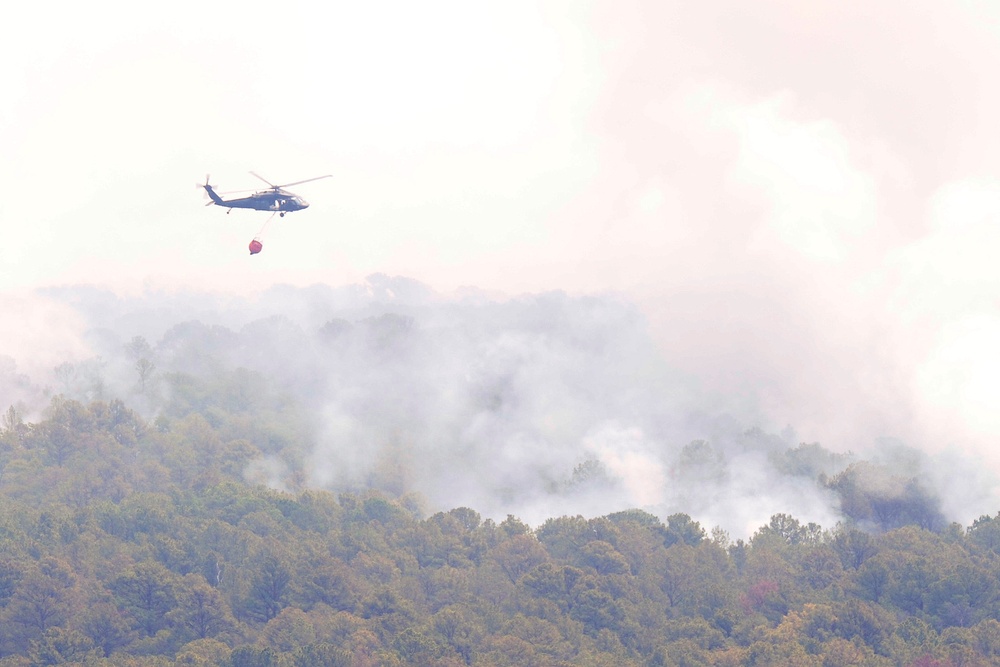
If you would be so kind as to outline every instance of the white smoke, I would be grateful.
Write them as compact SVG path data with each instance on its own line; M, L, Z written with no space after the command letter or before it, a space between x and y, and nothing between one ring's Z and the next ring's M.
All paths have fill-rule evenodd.
M183 373L215 383L226 378L234 407L251 411L247 427L232 437L247 438L265 453L244 472L250 481L289 491L309 486L337 491L379 488L398 494L418 494L429 512L467 506L500 521L510 513L533 525L561 514L595 516L637 507L664 517L685 512L707 527L719 526L736 536L748 536L778 512L831 528L841 519L835 496L811 476L780 470L773 459L799 444L794 426L772 418L760 403L717 391L709 392L654 344L647 321L635 306L617 294L574 296L558 292L502 297L466 290L454 295L439 294L411 280L374 275L361 285L275 289L248 297L202 293L151 293L127 298L92 289L66 288L46 296L65 308L83 341L65 348L100 355L71 364L76 382L58 390L80 399L94 399L93 386L101 385L103 398L121 397L153 418L170 403L168 374ZM913 463L912 474L936 493L948 517L965 521L995 510L996 478L956 453ZM133 355L139 335L147 340L156 372L147 392L139 392ZM277 437L253 423L273 421L272 404L295 405ZM860 442L871 455L883 450L875 441L893 432L873 430L869 422L870 441ZM35 386L8 363L11 387ZM850 460L823 470L834 475Z

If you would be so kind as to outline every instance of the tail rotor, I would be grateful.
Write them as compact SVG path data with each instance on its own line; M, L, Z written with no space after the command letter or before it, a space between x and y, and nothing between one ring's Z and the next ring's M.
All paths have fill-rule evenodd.
M210 175L206 173L206 178L204 183L196 183L195 186L202 189L205 197L210 199L204 206L210 206L216 203L212 201L209 194L211 186L210 185Z

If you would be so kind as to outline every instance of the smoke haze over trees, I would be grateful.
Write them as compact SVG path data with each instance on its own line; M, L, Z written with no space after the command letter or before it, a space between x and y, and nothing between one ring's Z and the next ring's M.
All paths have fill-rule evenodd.
M251 297L182 292L123 297L93 287L52 288L37 296L73 328L60 341L68 356L36 371L29 349L4 362L0 377L4 401L30 417L55 394L82 401L124 399L152 421L223 411L240 415L239 434L262 452L242 473L277 489L378 490L419 497L429 512L469 506L498 521L510 513L533 525L562 514L594 516L638 507L664 518L679 511L743 537L780 512L829 528L846 519L880 530L911 523L937 528L952 520L967 522L992 509L994 480L961 457L922 453L879 432L840 451L797 441L794 424L775 423L744 401L702 391L696 378L681 373L653 346L640 311L615 295L573 296L558 292L503 298L471 289L446 297L410 279L373 275L363 284L340 287L275 287Z
M49 289L36 295L39 312L54 316L47 334L4 357L0 371L0 549L0 667L74 663L96 667L386 665L676 665L680 664L925 665L987 664L1000 654L1000 521L987 472L961 457L927 453L879 434L849 450L798 441L793 424L775 424L745 401L705 392L653 345L639 309L616 295L531 294L508 298L469 289L447 297L409 279L374 275L358 286L271 289L252 296L175 292L123 296L87 286Z
M248 372L221 372L207 380L173 378L173 396L150 422L120 400L81 402L57 395L33 423L9 408L0 426L0 666L77 664L93 667L169 667L176 664L233 667L307 667L583 665L767 665L911 667L995 664L1000 647L1000 515L980 517L970 525L946 524L920 483L900 476L903 467L859 462L820 482L839 496L850 519L832 529L776 512L744 541L705 526L683 512L659 518L637 508L585 519L581 515L550 517L534 529L512 514L497 522L468 507L426 512L419 496L368 489L355 492L279 491L250 480L269 456L289 461L301 439L295 402L283 399ZM841 456L808 444L776 454L772 463L785 474L805 476L844 465ZM708 479L725 459L701 440L685 448L685 463ZM577 483L609 484L615 478L595 462L576 468ZM290 464L280 480L291 486L298 471Z

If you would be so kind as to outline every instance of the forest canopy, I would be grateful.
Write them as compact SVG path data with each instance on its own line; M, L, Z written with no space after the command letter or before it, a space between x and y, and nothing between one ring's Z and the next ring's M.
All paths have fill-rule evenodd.
M1000 518L986 515L967 527L946 523L919 486L896 478L896 500L862 491L866 475L894 479L891 471L867 462L854 463L824 482L855 515L827 528L778 513L744 541L678 512L663 519L638 508L593 517L558 515L533 528L512 514L498 523L465 506L428 514L420 497L374 489L335 493L307 488L282 491L245 479L266 456L237 415L221 407L146 420L121 401L83 403L57 395L40 421L27 423L8 408L0 432L0 665L456 665L947 665L990 664L1000 657ZM825 458L815 445L785 451L786 458Z
M968 499L947 494L928 457L891 440L862 456L796 440L793 428L775 433L730 414L705 412L692 389L657 356L633 308L612 299L541 295L499 304L475 299L442 305L406 282L382 285L393 298L344 297L332 308L330 292L283 294L283 304L306 298L299 316L269 314L240 323L222 316L177 320L170 308L141 311L92 295L76 295L113 328L93 326L85 334L93 356L54 366L49 384L37 383L10 363L0 366L3 394L13 397L0 421L0 665L313 665L952 665L993 664L1000 657L1000 514L957 523L949 510ZM962 479L971 494L981 481L972 473Z

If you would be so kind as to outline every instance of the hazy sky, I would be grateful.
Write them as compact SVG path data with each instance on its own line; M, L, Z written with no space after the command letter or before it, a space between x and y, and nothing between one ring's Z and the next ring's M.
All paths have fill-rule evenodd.
M921 446L971 448L1000 468L1000 334L999 127L1000 5L985 1L845 0L506 2L144 3L17 3L0 47L1 242L0 247L0 347L21 357L33 342L73 354L72 324L58 308L30 295L38 285L94 283L129 292L177 286L249 291L279 283L345 285L374 272L408 276L444 292L470 285L511 294L548 290L621 292L641 306L668 360L729 401L747 403L795 426L803 438L846 449L878 435L895 435ZM282 183L330 173L334 178L292 188L313 206L271 224L258 257L246 249L268 214L206 207L196 184L209 172L221 190L256 187L249 169Z

